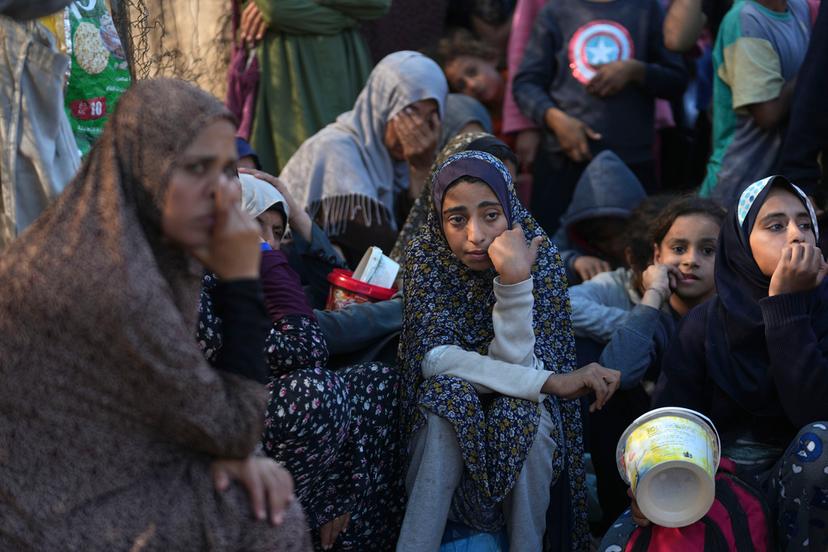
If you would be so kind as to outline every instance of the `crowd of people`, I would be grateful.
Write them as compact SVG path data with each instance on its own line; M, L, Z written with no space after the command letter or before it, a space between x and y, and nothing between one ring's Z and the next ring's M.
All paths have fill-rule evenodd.
M708 416L721 435L722 456L765 508L757 514L777 550L828 550L828 271L821 243L823 152L828 150L828 110L819 90L828 90L828 8L815 0L465 0L422 2L402 0L260 0L232 3L239 67L231 67L228 99L224 102L180 79L136 80L100 113L102 131L82 158L65 114L77 116L80 103L61 109L61 86L45 86L68 67L40 18L81 3L55 0L39 7L11 0L0 3L4 107L0 115L0 533L1 550L554 551L627 551L635 529L652 525L617 471L616 445L627 426L654 407L686 407ZM370 247L378 247L401 267L390 299L332 308L329 275L355 268ZM69 82L102 73L79 59L87 19L78 18Z

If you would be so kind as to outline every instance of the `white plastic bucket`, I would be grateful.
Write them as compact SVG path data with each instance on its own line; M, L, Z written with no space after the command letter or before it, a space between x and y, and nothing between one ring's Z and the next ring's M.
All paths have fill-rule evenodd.
M630 484L641 512L653 523L666 527L683 527L696 522L708 512L715 498L715 476L720 460L721 443L717 430L708 418L693 410L675 407L665 407L648 412L633 422L624 433L619 441L616 454L618 470L625 482Z

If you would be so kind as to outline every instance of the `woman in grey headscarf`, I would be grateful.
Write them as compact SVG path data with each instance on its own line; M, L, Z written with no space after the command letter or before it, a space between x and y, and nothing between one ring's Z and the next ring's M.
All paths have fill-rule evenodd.
M409 206L418 195L428 176L440 135L440 122L443 116L447 84L441 69L434 61L416 52L402 51L387 56L373 70L352 111L340 115L337 120L306 141L289 161L280 175L296 198L343 249L350 263L360 257L368 246L377 245L388 251L393 246L399 219L404 220Z

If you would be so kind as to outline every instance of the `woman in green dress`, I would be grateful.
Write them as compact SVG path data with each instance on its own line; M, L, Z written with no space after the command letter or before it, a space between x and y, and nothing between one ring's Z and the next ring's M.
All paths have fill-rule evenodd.
M241 25L241 38L250 42L261 42L258 52L261 75L251 140L265 171L278 175L288 160L303 142L341 114L351 109L373 66L368 49L358 28L361 22L381 17L388 11L391 0L254 0L244 8Z

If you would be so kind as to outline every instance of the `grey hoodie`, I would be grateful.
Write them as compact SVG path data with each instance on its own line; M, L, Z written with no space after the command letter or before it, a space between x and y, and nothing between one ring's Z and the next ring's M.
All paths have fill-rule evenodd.
M580 248L577 244L573 243L571 231L576 223L589 219L601 217L610 217L629 218L632 211L646 196L646 192L634 174L614 152L606 150L596 156L585 169L575 189L571 203L561 218L561 224L553 239L558 247L567 271L567 276L571 284L578 283L582 280L574 270L574 262L578 257L591 253Z

